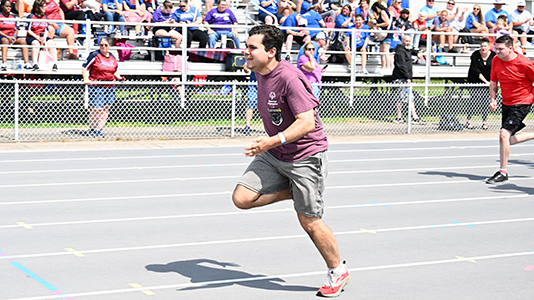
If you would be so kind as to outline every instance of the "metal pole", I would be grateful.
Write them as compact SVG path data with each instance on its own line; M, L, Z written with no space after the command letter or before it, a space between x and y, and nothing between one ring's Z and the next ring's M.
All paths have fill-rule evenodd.
M426 47L427 54L426 59L426 66L425 87L425 97L424 104L427 108L428 107L429 97L429 92L428 88L430 83L430 69L432 57L431 58L432 48L432 34L429 30L427 34Z
M15 97L14 101L15 109L14 114L15 112L14 128L15 132L14 133L14 140L17 141L19 140L19 84L17 81L15 84Z
M408 99L408 104L407 129L407 134L410 134L411 132L411 123L412 119L411 112L411 106L413 101L412 96L412 88L411 84L406 86L406 91Z
M187 65L187 28L185 23L183 24L182 25L182 33L183 37L182 44L182 62L181 83L180 90L181 104L181 109L185 108L185 83L187 80L187 69L186 71Z
M349 104L351 108L353 106L354 98L354 86L356 82L355 74L356 72L356 43L354 38L351 38L351 56L353 60L350 72L351 72L351 76L350 97ZM356 35L356 33L355 28L352 28L351 37L357 36Z
M86 29L85 37L86 39L86 43L87 57L91 51L91 42L92 44L91 37L91 23L89 19L86 19L85 23Z
M231 118L231 137L234 137L235 135L235 127L236 101L236 85L237 84L233 83L232 88L232 99Z

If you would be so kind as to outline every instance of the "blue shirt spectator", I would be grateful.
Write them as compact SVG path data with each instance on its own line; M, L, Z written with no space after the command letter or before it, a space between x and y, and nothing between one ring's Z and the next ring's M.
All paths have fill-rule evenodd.
M193 6L189 6L189 10L188 11L184 11L180 8L175 10L172 16L173 19L177 22L188 22L192 23L198 19L198 18L202 18L200 11L195 7ZM189 30L197 30L200 28L196 27L188 27Z
M473 28L474 28L473 22L478 22L477 18L475 17L473 13L469 13L469 14L466 19L465 24L465 28L468 28L466 29L471 30Z
M370 33L368 32L364 32L357 30L356 29L354 38L356 45L357 48L361 48L364 45L365 41L366 38L370 38ZM368 30L370 29L369 26L364 24L361 29L362 30Z
M320 28L325 27L325 23L322 19L321 15L314 10L310 10L304 14L300 14L307 20L308 24L307 29L312 28ZM310 30L310 37L314 38L320 31L316 30Z
M507 19L508 17L508 22L510 22L510 17L509 13L504 10L502 10L502 6L504 2L505 1L499 0L495 0L494 3L494 8L493 8L487 12L484 16L484 20L486 21L486 26L490 29L494 28L498 17L501 15L506 15Z
M433 23L433 19L437 17L438 11L439 11L438 8L434 7L434 1L431 2L427 1L427 5L426 5L422 8L421 8L420 12L423 12L427 14L427 27L429 28L431 27Z
M335 28L351 29L355 27L354 23L350 14L349 7L351 6L345 5L342 9L342 13L337 16L335 22ZM351 36L351 32L345 32L346 36L349 37ZM343 24L348 21L347 25L344 28L343 25Z

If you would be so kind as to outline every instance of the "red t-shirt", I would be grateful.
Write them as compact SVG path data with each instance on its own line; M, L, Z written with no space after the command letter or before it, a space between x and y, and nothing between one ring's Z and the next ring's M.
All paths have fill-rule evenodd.
M86 60L82 65L82 67L87 69L89 73L89 79L92 81L116 81L115 75L114 75L118 68L118 63L114 56L110 52L108 58L100 53L100 50L97 50L90 53Z
M60 10L61 10L59 6L54 0L49 0L51 1L47 1L45 9L45 14L49 19L54 20L62 20L61 13L60 15Z
M419 21L417 18L416 20L412 22L412 24L413 26L421 31L425 31L429 28L427 26L427 22L425 19L423 22L419 22ZM427 35L422 33L421 38L426 39L427 37Z
M304 75L297 67L282 59L278 64L270 73L263 75L256 73L258 85L257 101L259 113L264 125L265 130L269 136L274 136L288 128L296 120L295 116L301 113L311 110L315 110L315 129L297 141L290 143L268 150L273 156L280 160L288 162L297 161L328 149L328 144L327 139L323 131L323 125L316 110L319 105L319 101L313 94L311 85Z
M14 37L15 30L18 29L16 23L16 21L4 21L0 22L0 31L5 34L11 37ZM10 14L7 18L11 18L15 19L15 16ZM0 17L5 18L5 16L1 14L0 13Z
M38 36L42 33L44 34L48 27L49 23L45 22L37 22L33 20L39 20L48 19L45 14L41 17L37 17L37 16L33 14L30 14L27 19L30 19L29 31L31 31ZM30 37L29 32L26 37Z
M522 104L530 105L534 100L533 89L532 85L534 81L534 62L522 55L516 52L517 56L516 58L510 61L504 61L497 57L496 55L492 61L491 81L500 83L503 104L508 106Z

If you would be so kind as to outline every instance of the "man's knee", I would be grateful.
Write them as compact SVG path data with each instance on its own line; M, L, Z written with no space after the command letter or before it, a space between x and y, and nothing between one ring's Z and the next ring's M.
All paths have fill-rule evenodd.
M234 204L237 208L244 209L249 209L253 207L252 203L254 200L246 188L240 185L237 185L232 195L232 199Z

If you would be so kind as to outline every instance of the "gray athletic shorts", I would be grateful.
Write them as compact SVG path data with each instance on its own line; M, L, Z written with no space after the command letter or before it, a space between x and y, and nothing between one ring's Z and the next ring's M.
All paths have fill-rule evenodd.
M324 210L323 198L324 184L328 170L328 162L326 150L301 160L293 162L284 162L272 156L269 152L265 152L255 157L244 173L239 184L252 190L260 194L273 194L289 187L292 195L295 209L299 214L310 217L322 217Z

